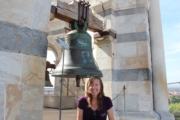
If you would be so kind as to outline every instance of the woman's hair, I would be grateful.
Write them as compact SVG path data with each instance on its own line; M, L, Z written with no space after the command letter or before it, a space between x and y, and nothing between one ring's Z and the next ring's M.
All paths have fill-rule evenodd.
M103 97L104 99L103 85L101 78L97 76L94 76L90 77L87 83L86 90L85 92L87 96L88 107L91 107L92 105L92 96L88 91L89 88L92 83L93 85L94 80L97 79L100 81L100 91L97 97L98 106L98 110L101 110L103 107Z

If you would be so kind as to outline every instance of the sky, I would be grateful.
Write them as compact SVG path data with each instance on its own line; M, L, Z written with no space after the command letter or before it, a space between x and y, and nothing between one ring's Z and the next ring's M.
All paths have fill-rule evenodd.
M167 83L178 82L180 82L180 0L160 0L161 17L163 33L163 34L165 53L166 71L167 79Z

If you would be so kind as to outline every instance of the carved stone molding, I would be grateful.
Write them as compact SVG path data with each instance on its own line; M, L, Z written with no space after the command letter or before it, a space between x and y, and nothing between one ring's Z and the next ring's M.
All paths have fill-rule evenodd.
M98 0L97 1L91 0L89 0L90 3L92 8L94 11L94 12L98 13L103 11L103 9L106 10L111 8L115 10L121 10L134 8L145 7L148 11L150 4L150 0L100 0L102 1Z

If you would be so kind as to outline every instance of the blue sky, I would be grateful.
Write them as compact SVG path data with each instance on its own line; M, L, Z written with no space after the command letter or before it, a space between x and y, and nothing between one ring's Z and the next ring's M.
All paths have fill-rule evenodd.
M167 77L167 81L168 83L175 82L180 82L180 0L160 0L161 16L162 25L163 31L163 35L165 51L166 71Z

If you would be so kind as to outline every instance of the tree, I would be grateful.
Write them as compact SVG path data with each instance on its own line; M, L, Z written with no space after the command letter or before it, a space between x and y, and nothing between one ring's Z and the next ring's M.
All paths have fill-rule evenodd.
M169 111L176 117L178 118L175 120L180 120L180 103L173 103L169 105Z
M171 101L171 103L180 103L180 96L172 96Z

